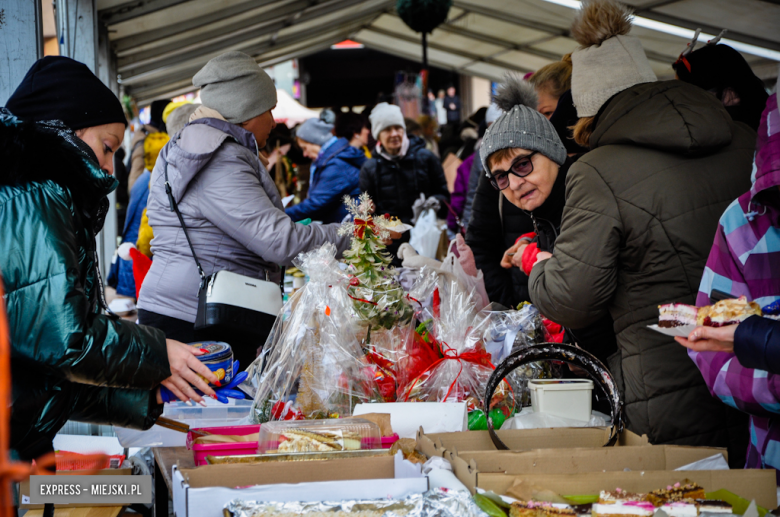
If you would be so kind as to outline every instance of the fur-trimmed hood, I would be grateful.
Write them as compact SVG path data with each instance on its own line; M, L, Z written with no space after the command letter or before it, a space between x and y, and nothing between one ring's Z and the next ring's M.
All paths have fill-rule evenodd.
M0 170L0 186L19 186L34 182L42 183L50 180L68 190L77 206L91 217L101 210L107 201L106 196L117 187L118 181L100 169L93 151L68 128L58 120L38 123L23 122L16 118L6 108L0 108L0 162L3 166Z

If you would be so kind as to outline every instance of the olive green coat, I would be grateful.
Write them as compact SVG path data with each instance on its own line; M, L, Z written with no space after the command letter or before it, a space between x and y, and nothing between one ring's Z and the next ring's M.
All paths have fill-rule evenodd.
M733 122L716 97L698 88L675 80L638 85L614 96L599 114L590 142L592 150L574 163L568 174L562 226L553 257L534 266L528 282L532 301L546 317L567 327L583 328L609 312L614 320L620 355L612 358L610 368L622 381L628 429L648 435L651 442L720 446L734 445L734 455L744 458L747 436L744 418L711 396L695 365L676 341L646 327L657 322L659 304L674 302L693 304L721 214L733 199L750 188L751 163L757 135L745 125Z
M107 209L106 195L117 187L117 180L100 170L91 150L60 124L20 124L4 110L0 110L0 229L0 269L6 294L4 300L10 325L12 382L11 446L27 461L51 450L53 437L68 419L148 429L163 410L149 391L170 375L163 332L107 317L100 312L95 236L100 229Z

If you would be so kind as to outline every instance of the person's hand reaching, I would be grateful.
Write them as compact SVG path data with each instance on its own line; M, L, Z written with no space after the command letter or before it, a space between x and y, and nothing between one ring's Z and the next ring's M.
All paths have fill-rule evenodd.
M391 245L392 244L394 240L400 239L402 235L402 233L396 232L392 230L388 230L389 236L388 238L383 240L382 243L387 246Z
M515 267L522 267L522 258L523 252L530 241L525 239L521 239L505 251L500 263L501 267L508 269Z
M178 398L185 402L193 400L203 405L203 399L195 390L193 386L209 397L215 397L214 391L209 387L207 382L216 383L217 379L213 372L196 357L205 353L198 348L173 340L167 339L166 343L170 368L172 375L161 383Z
M699 327L693 330L689 335L687 339L682 337L675 337L675 340L680 344L696 352L708 351L733 353L734 337L738 324L721 327Z

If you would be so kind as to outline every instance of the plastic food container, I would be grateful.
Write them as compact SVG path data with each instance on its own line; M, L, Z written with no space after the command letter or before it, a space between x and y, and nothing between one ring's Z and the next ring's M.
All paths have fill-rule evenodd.
M254 454L257 450L258 445L258 441L201 444L193 443L197 437L190 432L187 436L186 444L188 449L194 451L195 466L208 465L207 456L225 456L248 455ZM261 427L260 425L247 425L243 426L211 427L195 429L207 432L214 435L224 435L243 436L258 433Z
M381 448L386 449L390 449L400 438L398 434L394 433L393 435L386 437L381 437Z
M259 437L258 450L259 454L272 453L292 453L327 452L349 450L382 449L382 445L380 429L378 425L367 420L361 419L340 420L335 418L325 420L308 420L269 422L262 425Z
M528 388L531 393L531 401L534 412L545 413L575 420L590 421L592 413L592 393L594 385L593 381L585 379L537 379L528 381Z
M207 408L199 405L189 406L182 402L177 402L165 404L163 416L183 422L193 428L239 425L243 421L249 416L253 402L251 399L245 400L228 399L228 404L224 404L208 397L204 397ZM151 429L144 431L114 426L114 430L122 447L180 447L186 445L186 434L155 425Z
M233 354L232 349L229 344L223 342L211 341L203 341L205 342L188 343L191 346L205 350L209 352L197 358L208 367L217 377L221 385L227 385L232 379L234 374L233 369Z

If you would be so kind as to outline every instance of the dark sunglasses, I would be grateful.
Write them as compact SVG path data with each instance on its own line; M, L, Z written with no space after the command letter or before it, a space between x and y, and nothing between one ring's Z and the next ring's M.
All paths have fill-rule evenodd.
M519 156L513 160L508 171L498 171L490 175L490 182L493 187L498 190L503 190L510 186L509 173L521 178L528 176L534 169L533 163L531 159L538 151L535 151L527 155Z

